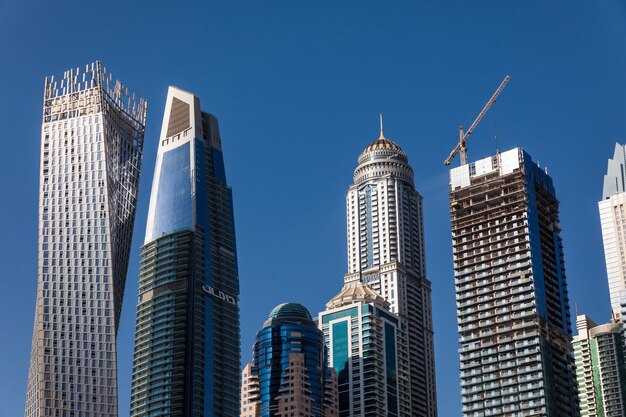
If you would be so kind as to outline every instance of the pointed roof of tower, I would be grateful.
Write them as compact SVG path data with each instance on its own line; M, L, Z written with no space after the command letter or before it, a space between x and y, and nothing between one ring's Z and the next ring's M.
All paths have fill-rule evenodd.
M604 200L609 198L613 195L626 191L626 145L615 143L614 157L608 160L607 168L607 172L604 177L603 193L602 198Z
M372 142L364 149L363 154L374 151L381 150L386 150L396 152L402 155L406 155L405 154L401 147L394 142L388 139L384 136L383 115L384 114L380 113L380 134L379 138Z

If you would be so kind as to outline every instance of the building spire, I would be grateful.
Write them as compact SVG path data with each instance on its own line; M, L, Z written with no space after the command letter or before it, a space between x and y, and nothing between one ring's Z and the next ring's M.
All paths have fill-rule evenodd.
M380 135L379 140L382 139L386 139L384 136L383 118L383 116L382 111L380 114L379 112L380 118Z

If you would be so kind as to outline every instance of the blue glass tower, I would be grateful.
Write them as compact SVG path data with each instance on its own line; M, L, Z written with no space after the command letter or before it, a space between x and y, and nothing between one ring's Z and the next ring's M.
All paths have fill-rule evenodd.
M280 305L273 309L263 327L256 335L253 354L253 362L244 369L244 381L241 417L303 416L310 417L332 417L337 415L337 379L335 373L327 366L323 332L318 328L307 309L299 304L288 303Z
M198 97L173 87L169 87L156 164L141 264L135 343L131 405L131 416L239 416L240 350L237 262L231 190L227 187L217 118L201 111Z

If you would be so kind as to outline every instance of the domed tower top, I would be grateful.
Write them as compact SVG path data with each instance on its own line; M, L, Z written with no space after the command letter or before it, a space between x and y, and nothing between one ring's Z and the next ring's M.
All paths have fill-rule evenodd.
M300 304L294 303L283 303L275 307L270 313L265 323L267 325L275 321L295 321L299 322L304 321L308 321L312 322L312 317L310 313L307 308Z
M354 173L354 180L355 184L361 183L370 179L391 175L402 178L413 184L414 175L413 171L408 162L408 158L400 146L384 136L383 120L381 112L380 117L380 134L379 138L369 144L360 155L358 159L359 164Z

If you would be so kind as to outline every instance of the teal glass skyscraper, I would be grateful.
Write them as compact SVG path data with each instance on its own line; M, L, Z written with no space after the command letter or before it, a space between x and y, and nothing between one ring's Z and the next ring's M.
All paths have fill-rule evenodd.
M345 285L343 289L326 304L327 309L319 314L319 326L323 330L331 365L338 375L339 417L355 417L359 416L378 417L400 417L399 396L398 363L397 357L399 317L389 311L390 303L364 283L355 281Z
M158 151L141 262L135 341L131 403L131 416L180 416L233 417L239 415L240 369L240 348L237 261L231 189L227 186L217 118L201 111L199 97L171 86L168 94Z

